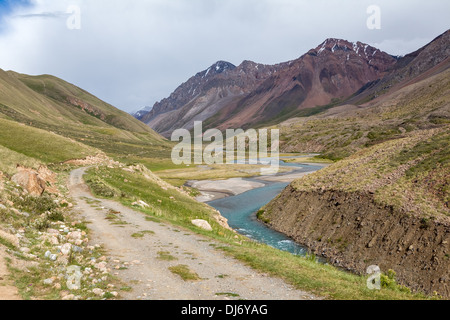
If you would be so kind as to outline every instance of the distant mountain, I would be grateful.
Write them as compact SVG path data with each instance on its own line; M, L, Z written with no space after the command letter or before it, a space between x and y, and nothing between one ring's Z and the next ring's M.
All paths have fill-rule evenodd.
M450 67L450 30L448 30L436 38L428 44L416 51L400 58L391 72L379 81L375 81L368 84L356 93L354 97L346 102L359 105L360 104L369 101L389 92L392 92L412 83L422 80L442 72Z
M180 128L192 129L194 121L202 120L209 126L223 129L256 126L268 123L279 122L295 115L302 110L328 104L334 99L345 99L367 83L379 79L396 64L397 58L361 42L354 43L338 39L327 39L315 49L313 49L298 59L274 65L265 65L245 60L239 67L224 61L219 61L204 71L200 72L178 87L169 97L154 105L152 110L140 119L162 135L169 136L173 130Z
M306 109L329 104L333 101L344 99L353 93L366 83L380 78L396 64L396 58L375 48L361 42L353 43L344 40L334 39L328 39L316 48L311 50L300 58L282 65L282 69L272 75L254 91L247 95L234 106L230 105L225 112L221 112L210 125L223 129L230 127L251 127L264 125L275 124L300 114Z
M131 113L130 114L134 117L139 120L142 120L143 117L151 111L152 111L153 107L151 106L146 106L142 108L135 112Z
M141 120L157 131L169 136L172 131L179 128L183 128L192 129L194 121L199 120L204 121L215 115L225 107L238 101L255 90L267 79L283 67L282 65L270 66L259 64L249 61L244 61L241 65L237 67L230 63L223 61L219 61L207 69L198 73L180 86L167 98L155 104L152 110L147 114L143 116Z

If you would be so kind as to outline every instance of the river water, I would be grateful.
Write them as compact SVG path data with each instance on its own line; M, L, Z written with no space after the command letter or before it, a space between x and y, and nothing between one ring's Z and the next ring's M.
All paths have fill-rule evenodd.
M287 236L268 227L256 218L256 214L260 208L266 205L285 189L290 184L286 182L270 182L263 180L259 180L256 176L255 178L243 179L257 182L264 183L264 187L254 189L241 194L207 202L207 204L220 211L221 215L228 219L228 224L236 231L256 241L265 243L271 246L291 253L297 255L303 255L307 253L307 249L296 243ZM310 164L304 164L286 163L280 160L280 166L298 167L291 173L314 172L323 168L323 166ZM279 176L284 174L276 174Z

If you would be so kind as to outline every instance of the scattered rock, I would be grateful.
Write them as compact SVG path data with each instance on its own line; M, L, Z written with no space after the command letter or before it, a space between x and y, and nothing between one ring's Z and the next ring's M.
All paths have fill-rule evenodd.
M104 295L104 291L102 289L96 288L92 290L93 293L98 296L102 297Z
M49 229L48 228L47 233L51 234L55 234L58 235L59 233L59 231L54 229Z
M73 300L75 299L75 295L73 294L67 294L69 295L65 295L62 299L63 300Z
M92 273L92 269L88 267L86 268L85 269L83 273L87 275L87 274L91 274Z
M0 238L1 238L9 242L10 243L12 243L15 247L19 247L19 236L17 235L13 235L6 232L2 230L0 230Z
M71 232L67 235L68 239L77 240L81 240L82 236L81 232L77 231L72 231L74 232Z
M53 254L49 251L48 250L45 254L45 257L52 261L56 261L58 257L56 254Z
M46 184L45 191L53 194L57 194L59 192L57 188L53 186L56 183L57 179L57 175L45 166L41 165L38 169L37 172L39 177L46 182Z
M94 264L94 267L97 269L101 272L105 273L107 272L106 263L107 262L102 262Z
M50 244L54 245L58 245L59 243L59 241L57 237L55 236L51 236L46 239L50 242Z
M72 251L76 253L81 253L85 250L84 249L78 246L72 246Z
M72 245L69 243L65 243L67 244L62 245L60 250L63 255L65 256L69 255L72 249Z
M215 220L219 223L220 226L229 230L234 230L229 226L228 221L228 219L227 219L220 214L221 213L217 211L217 213L218 214L214 215Z

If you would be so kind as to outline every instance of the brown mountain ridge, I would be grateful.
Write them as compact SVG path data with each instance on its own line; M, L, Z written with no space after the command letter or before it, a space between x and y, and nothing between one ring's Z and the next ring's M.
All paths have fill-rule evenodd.
M367 83L382 78L397 63L397 58L371 46L360 42L353 43L348 41L330 38L326 40L316 48L309 51L298 59L274 65L264 65L249 61L245 61L237 67L225 61L219 61L207 69L197 74L181 85L167 98L155 104L151 112L143 116L141 120L158 132L168 137L173 130L180 128L192 129L194 121L204 121L208 127L216 127L220 129L259 126L266 123L279 122L297 114L302 110L328 104L336 99L342 100L351 95Z

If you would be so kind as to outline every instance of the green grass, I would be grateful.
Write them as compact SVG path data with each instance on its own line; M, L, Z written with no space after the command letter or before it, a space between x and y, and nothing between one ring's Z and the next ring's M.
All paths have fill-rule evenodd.
M335 161L343 159L366 147L368 147L394 139L401 138L406 133L428 129L448 126L450 120L446 111L450 97L450 71L449 70L418 83L404 88L396 92L388 94L383 98L370 103L368 107L343 111L341 107L329 116L325 114L318 116L310 115L306 118L299 118L278 126L282 142L281 151L300 152L314 152L321 153L323 158Z
M306 258L293 255L273 248L268 246L258 244L222 247L221 249L256 269L284 279L298 288L329 299L346 300L397 300L426 299L425 295L414 295L397 286L372 291L367 288L367 277L355 275L338 269L332 266L318 263Z
M442 215L450 217L450 212L447 204L450 199L448 180L450 169L450 151L448 147L450 140L449 127L444 128L409 132L401 139L389 140L364 149L345 159L300 180L294 181L292 185L298 190L305 191L325 188L329 190L339 190L350 192L370 190L375 193L375 200L382 205L392 205L396 208L425 217ZM415 203L410 203L413 198Z
M126 161L144 161L155 158L166 159L170 158L172 144L153 131L147 126L130 115L104 102L85 91L65 81L49 75L31 76L0 70L0 126L4 129L0 134L0 145L19 153L46 163L56 163L70 159L83 158L87 155L97 154L99 149L112 157Z
M170 252L164 251L160 251L156 254L158 254L158 259L160 260L167 261L171 261L178 260L177 258L170 254Z
M132 234L131 237L136 238L144 238L146 234L152 235L156 234L152 231L146 230L147 231L142 231Z
M11 250L16 250L16 249L15 245L8 241L8 240L1 237L0 238L0 245L2 245Z
M20 164L24 166L37 169L40 164L35 158L28 157L21 153L16 152L5 147L0 145L0 171L1 171L11 176L16 173L17 164Z
M141 200L149 204L149 208L140 209L151 216L168 220L176 224L191 225L191 229L195 229L190 222L193 219L204 219L214 225L218 225L211 216L211 210L209 206L197 202L191 198L178 192L176 189L162 189L158 183L154 181L146 179L143 175L136 173L131 173L118 168L112 169L101 167L98 170L90 169L85 177L87 183L91 185L92 181L101 180L104 186L109 190L120 190L120 193L115 191L115 198L129 206L137 200ZM96 192L97 188L95 186L92 190L96 195L105 197L105 193L102 190L98 195ZM126 178L127 183L123 182Z
M235 293L227 292L220 292L215 294L217 296L235 297L239 297L240 295Z
M3 130L0 130L0 145L5 147L15 152L15 155L18 160L28 160L25 157L33 158L44 163L58 163L73 159L85 158L86 156L98 153L96 149L87 146L67 138L42 130L31 127L8 120L0 119L0 126ZM21 154L26 156L22 157L16 154ZM28 163L33 161L27 161ZM11 162L11 160L6 161Z

